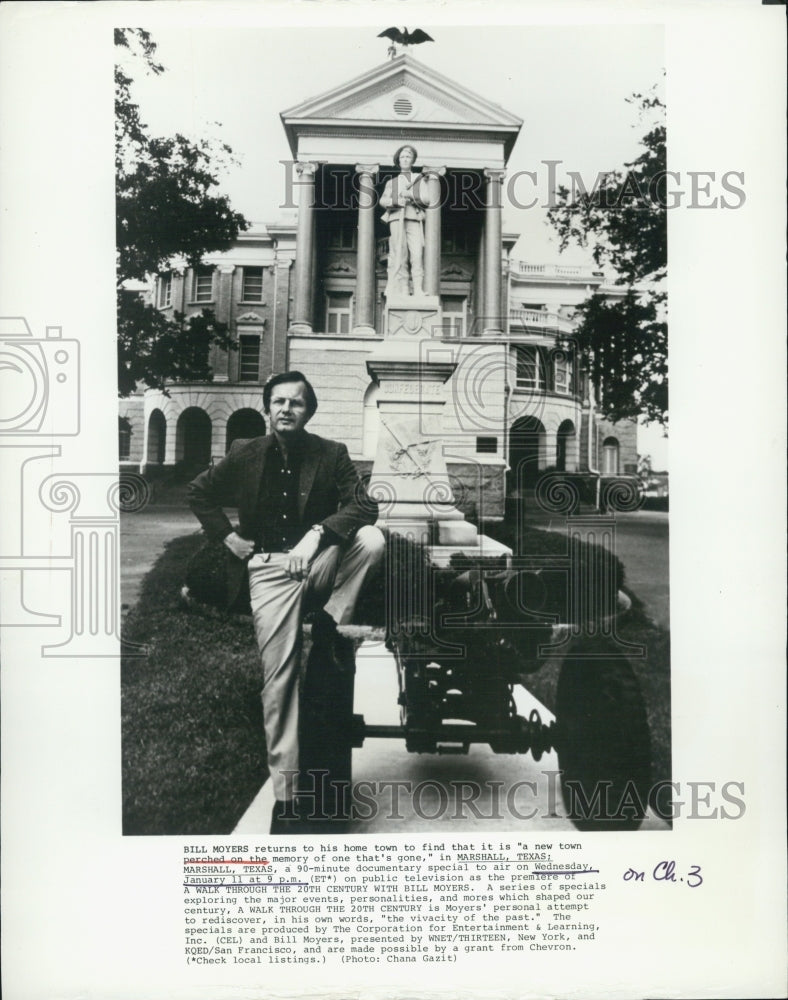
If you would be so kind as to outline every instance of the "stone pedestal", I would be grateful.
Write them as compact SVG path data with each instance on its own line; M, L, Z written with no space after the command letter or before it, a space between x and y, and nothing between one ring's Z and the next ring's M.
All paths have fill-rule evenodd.
M380 419L380 434L370 482L370 492L381 505L380 523L398 533L413 536L416 540L438 541L441 523L452 522L451 536L455 544L475 545L478 529L464 521L464 517L455 505L442 447L442 413L445 402L443 386L457 367L437 338L440 314L438 296L404 296L388 298L386 305L387 337L366 360L370 376L381 386L378 404Z
M391 294L386 297L385 312L385 335L387 339L393 339L420 342L426 339L439 339L441 330L440 301L438 295L418 295Z

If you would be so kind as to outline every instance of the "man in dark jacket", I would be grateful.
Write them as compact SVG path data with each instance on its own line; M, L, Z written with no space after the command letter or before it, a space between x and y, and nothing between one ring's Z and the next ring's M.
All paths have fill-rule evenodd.
M228 550L228 603L232 605L243 581L243 573L248 573L251 605L263 672L262 698L268 761L276 801L271 833L298 830L293 806L298 768L298 687L303 613L320 607L313 628L313 640L331 644L338 624L349 623L363 583L382 556L385 538L375 526L377 507L363 488L345 445L306 432L305 426L318 407L314 389L302 373L294 371L273 376L263 389L263 404L272 432L264 437L235 441L226 457L196 478L189 486L189 504L210 538L223 541ZM222 507L238 506L239 524L235 531Z

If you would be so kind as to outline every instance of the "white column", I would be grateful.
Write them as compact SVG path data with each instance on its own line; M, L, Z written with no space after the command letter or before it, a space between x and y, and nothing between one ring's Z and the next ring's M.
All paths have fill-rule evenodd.
M375 334L375 226L374 209L377 203L374 187L374 179L379 169L379 164L369 165L358 164L355 168L359 178L359 192L356 289L355 300L354 334L363 335Z
M300 188L295 268L295 282L293 308L293 316L290 328L292 332L311 333L313 326L312 308L313 304L313 263L314 241L315 177L318 166L317 162L309 162L296 163L296 169L301 179Z
M486 180L484 262L484 300L483 333L492 336L501 335L504 329L501 314L501 305L502 207L501 194L504 171L500 169L485 169L484 173Z
M218 274L215 314L218 320L226 323L232 329L232 284L235 265L229 264L219 264L216 269ZM230 361L228 351L214 345L212 349L211 365L215 382L228 382L230 373L229 369Z

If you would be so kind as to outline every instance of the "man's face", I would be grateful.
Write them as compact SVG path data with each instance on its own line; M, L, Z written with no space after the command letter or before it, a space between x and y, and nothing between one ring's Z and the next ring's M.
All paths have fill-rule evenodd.
M310 418L305 396L305 384L300 381L279 383L272 389L269 411L270 426L272 431L285 437L293 436L302 430Z
M413 152L409 147L405 147L401 152L399 158L399 165L401 170L408 171L412 167L414 160Z

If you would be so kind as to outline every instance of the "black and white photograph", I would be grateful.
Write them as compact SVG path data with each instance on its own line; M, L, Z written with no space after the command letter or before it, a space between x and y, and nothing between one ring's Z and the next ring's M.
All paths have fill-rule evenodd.
M786 23L784 6L747 0L612 4L325 0L7 3L0 6L0 370L3 995L18 1000L328 997L556 999L785 996L785 665Z
M117 30L117 230L121 481L133 497L121 515L121 571L128 640L156 651L127 659L123 674L124 831L131 834L402 830L534 828L669 829L672 815L668 555L667 205L664 31L644 26L485 31L469 71L469 29L214 31ZM591 128L575 82L558 65L598 65L603 50L605 68L586 95L606 126ZM326 55L288 80L286 60L297 45ZM268 93L255 117L236 94Z

